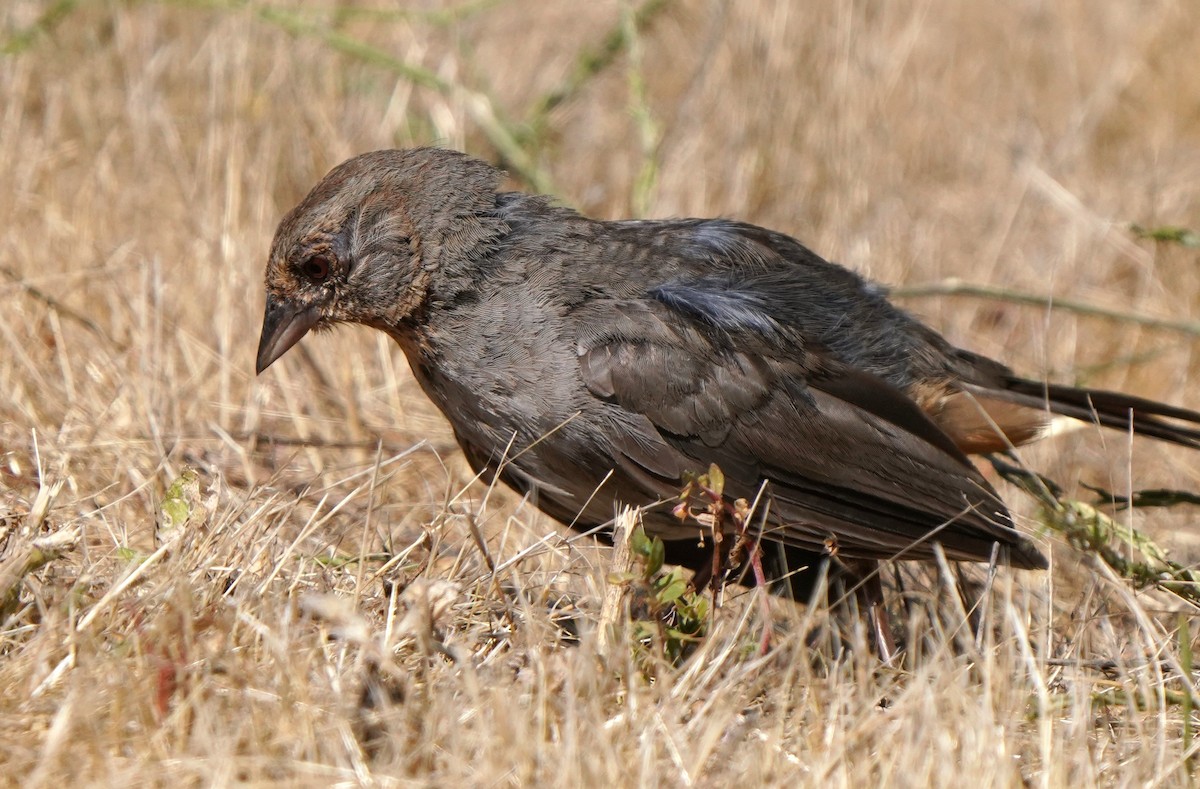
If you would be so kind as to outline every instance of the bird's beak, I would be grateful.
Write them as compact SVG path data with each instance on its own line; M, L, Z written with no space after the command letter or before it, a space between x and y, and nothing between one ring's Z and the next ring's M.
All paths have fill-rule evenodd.
M257 357L256 372L261 373L301 339L318 322L319 314L316 306L300 307L274 299L268 296Z

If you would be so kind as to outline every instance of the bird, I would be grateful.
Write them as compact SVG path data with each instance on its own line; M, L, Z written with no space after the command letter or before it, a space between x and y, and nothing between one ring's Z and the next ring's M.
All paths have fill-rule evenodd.
M644 527L695 566L698 526L683 522L663 503L676 499L686 476L716 465L725 477L725 497L769 500L755 534L803 561L832 556L866 576L881 559L934 560L939 549L952 561L999 561L1023 570L1049 566L1041 548L1018 529L1005 503L968 456L1003 451L1043 436L1053 413L1190 447L1200 447L1200 413L1130 395L1021 378L1000 362L958 347L889 300L886 288L816 254L789 235L732 219L597 220L584 216L549 197L501 189L505 173L481 159L448 149L428 147L363 153L335 167L279 222L265 271L266 302L256 367L260 374L310 332L350 322L383 331L397 342L422 390L444 414L471 467L531 496L541 511L580 530L602 527L613 519L614 502L644 507Z

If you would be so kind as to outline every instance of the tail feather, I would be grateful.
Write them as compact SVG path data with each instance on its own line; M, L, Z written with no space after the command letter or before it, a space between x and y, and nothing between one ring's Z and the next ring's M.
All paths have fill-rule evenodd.
M1011 400L1023 405L1045 408L1054 413L1120 430L1132 430L1138 434L1192 448L1200 448L1200 412L1177 407L1147 399L1106 390L1071 387L1011 377L1003 381L1003 391L988 390L987 395Z

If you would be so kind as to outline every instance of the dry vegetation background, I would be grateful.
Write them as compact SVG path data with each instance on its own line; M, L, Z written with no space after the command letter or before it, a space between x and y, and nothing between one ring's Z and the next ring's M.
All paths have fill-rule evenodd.
M261 272L275 222L327 169L358 151L436 142L506 165L516 188L548 189L595 217L733 215L794 234L824 254L898 286L967 281L1041 298L900 297L957 343L1007 360L1023 373L1118 388L1198 408L1195 312L1200 296L1197 249L1135 236L1129 226L1200 225L1200 5L1191 0L1025 2L543 2L539 0L393 4L368 0L153 2L10 0L0 5L0 716L0 781L30 785L232 784L918 786L1191 785L1191 603L1157 588L1136 588L1052 535L1042 540L1054 563L1049 573L999 573L977 638L944 577L909 574L909 661L885 670L864 646L841 656L804 643L805 628L826 616L775 600L776 648L763 659L749 649L762 626L750 594L733 589L708 640L681 666L638 664L627 631L602 645L596 634L608 552L562 532L506 492L472 484L444 423L416 389L400 354L382 337L356 328L314 338L255 380ZM1083 427L1023 451L1023 461L1086 499L1080 480L1114 490L1196 487L1197 456ZM1196 557L1195 508L1118 512L1188 563ZM1187 323L1167 329L1046 307L1052 297ZM170 487L189 467L199 476L181 489L185 523L169 529ZM1029 498L1004 488L1029 531L1040 530Z

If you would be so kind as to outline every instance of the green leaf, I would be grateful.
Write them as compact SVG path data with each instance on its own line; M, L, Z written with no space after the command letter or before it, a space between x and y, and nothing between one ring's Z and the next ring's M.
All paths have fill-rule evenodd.
M1200 505L1200 495L1191 491L1167 489L1149 489L1134 491L1132 497L1115 494L1103 488L1091 485L1082 481L1081 485L1097 494L1099 498L1099 503L1116 505L1120 510L1131 506L1139 508L1148 507L1170 507L1182 504L1195 505Z
M679 600L687 590L687 582L678 571L674 571L657 580L655 584L657 591L657 598L661 604L672 604Z
M665 561L665 545L662 539L656 536L651 542L649 552L647 555L647 577L652 577L660 571Z
M146 559L146 555L130 547L120 547L116 550L116 554L119 559L127 562L140 563Z
M652 639L657 631L657 627L654 623L643 620L639 620L632 623L632 630L635 640L642 641Z
M725 477L719 466L714 463L710 465L707 476L709 489L718 496L723 495L725 484Z
M652 548L652 541L646 534L643 527L639 526L630 534L629 543L631 552L638 556L645 558L650 556Z

